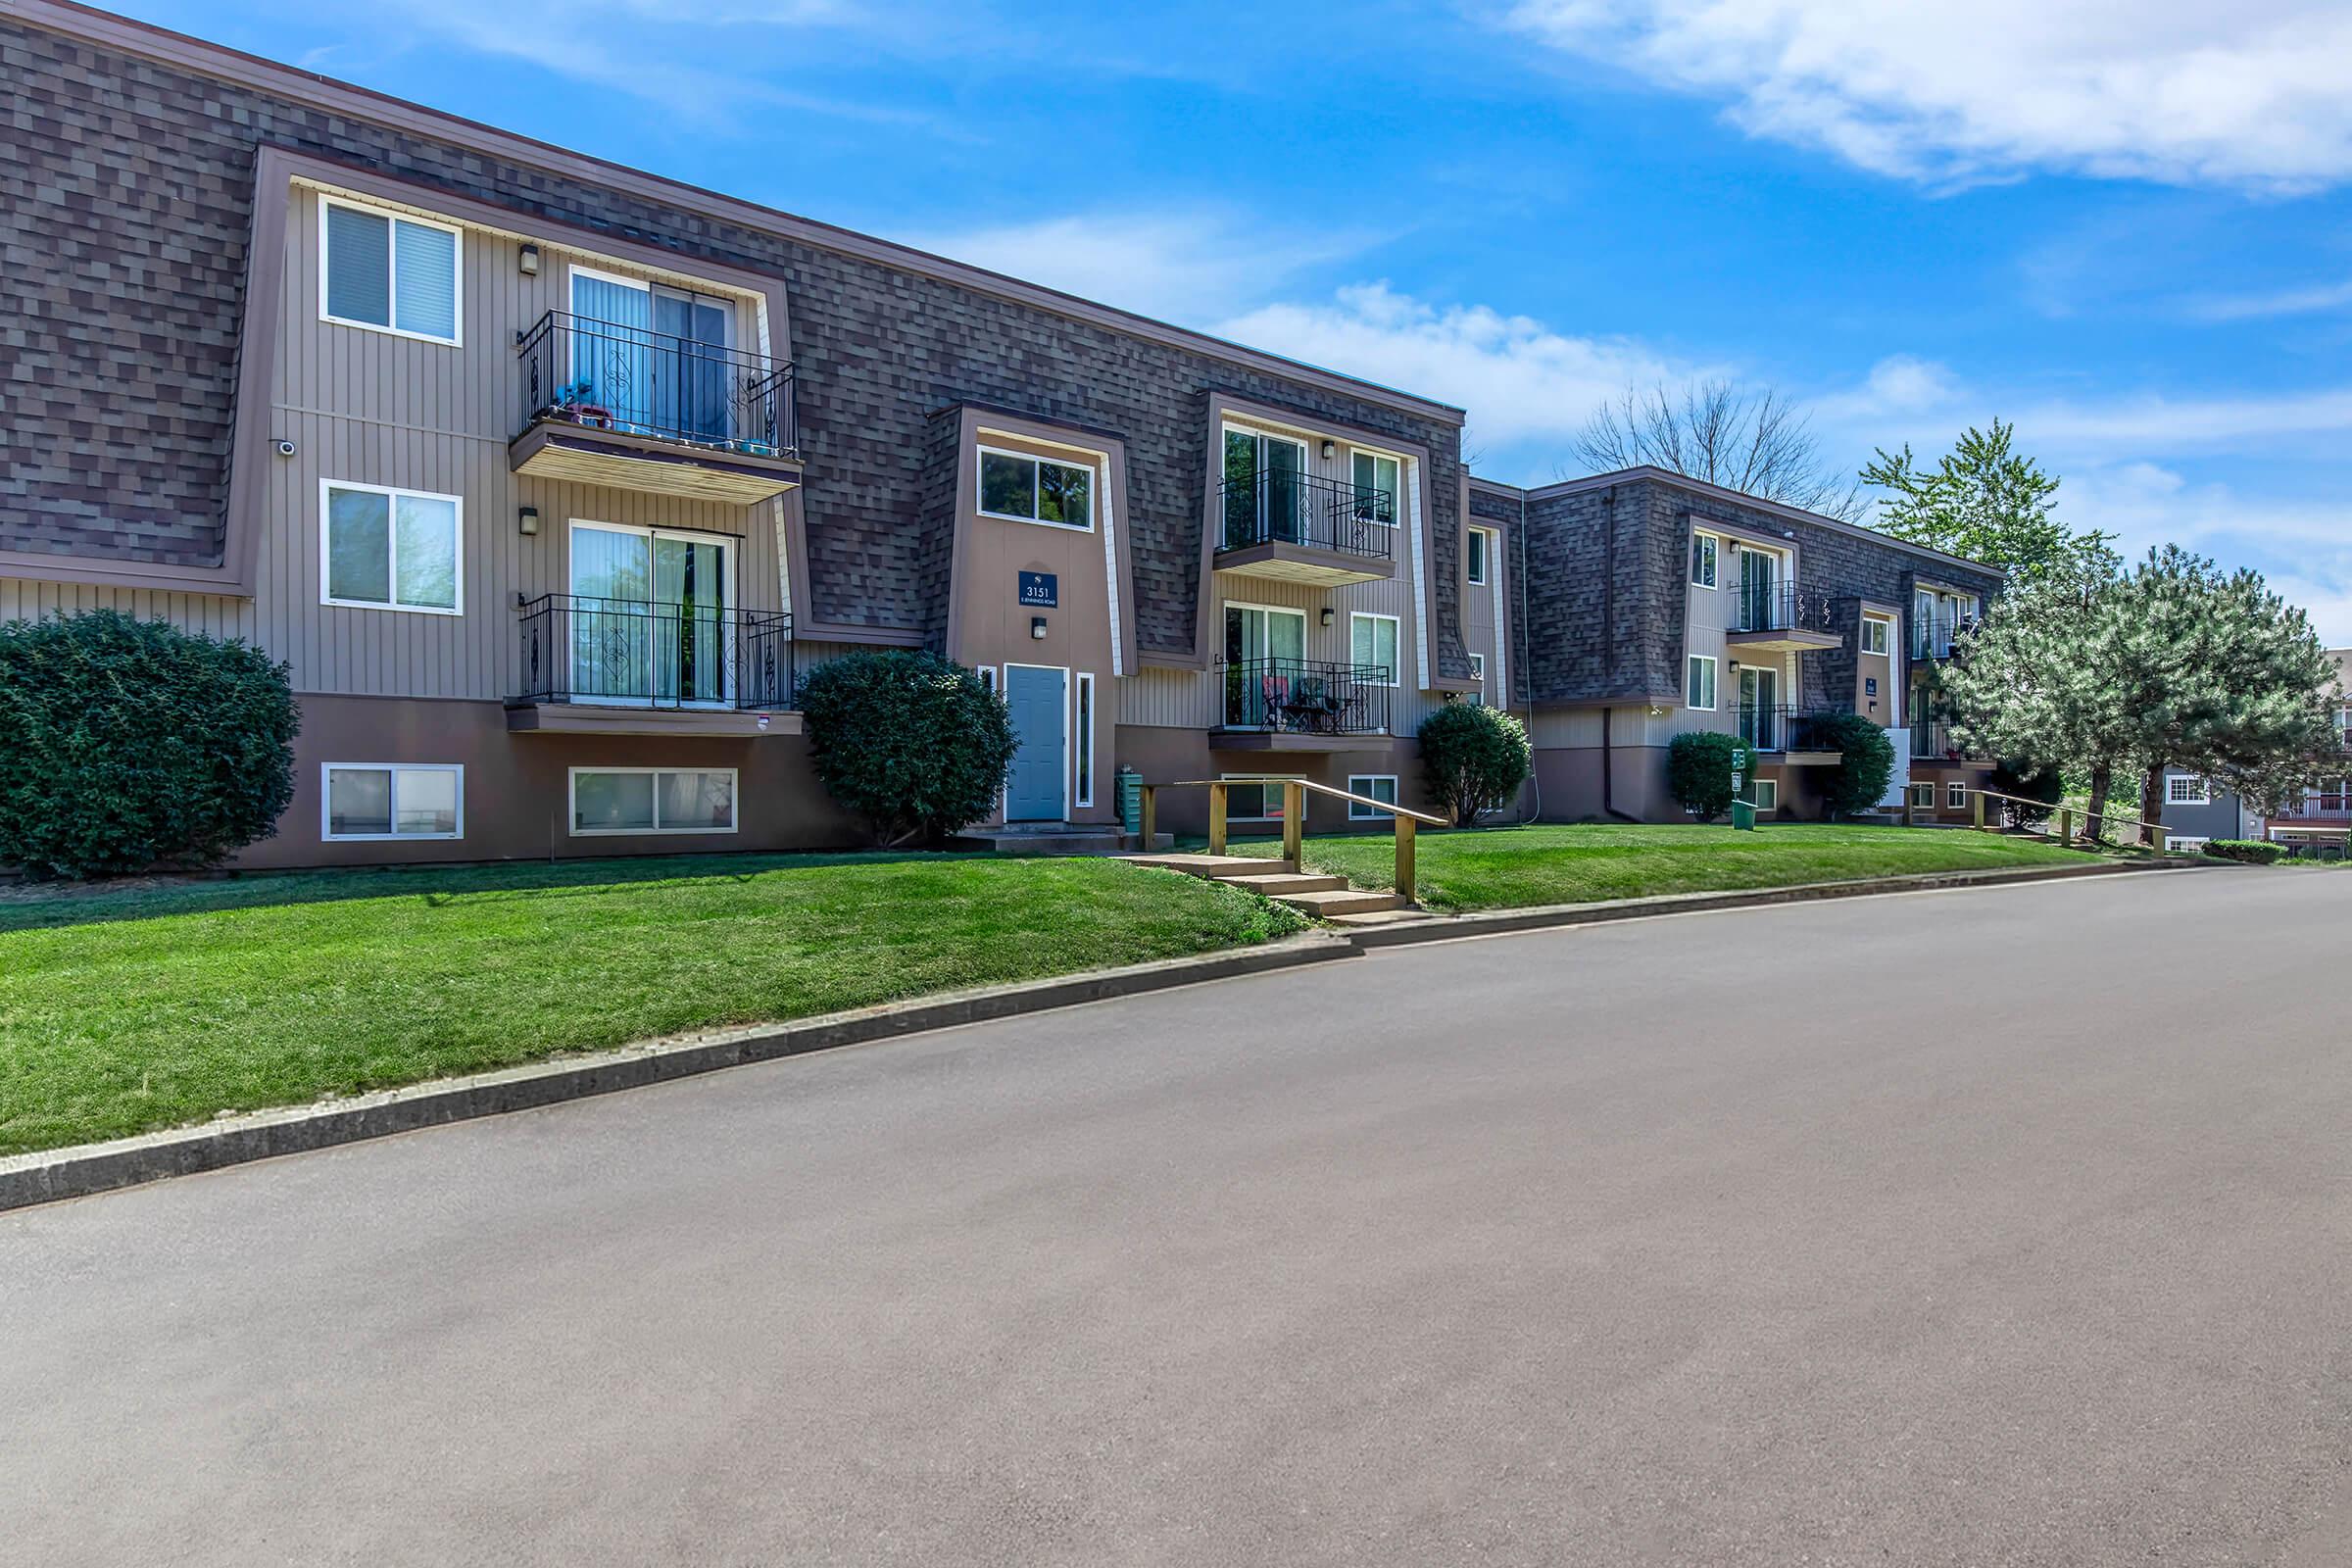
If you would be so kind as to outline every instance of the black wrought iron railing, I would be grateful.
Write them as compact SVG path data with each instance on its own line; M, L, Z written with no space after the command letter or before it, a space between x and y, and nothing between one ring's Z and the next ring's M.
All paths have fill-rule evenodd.
M1739 633L1801 630L1831 633L1835 631L1831 596L1815 588L1788 582L1743 582L1735 587L1731 631Z
M799 458L795 368L759 355L645 329L552 311L515 341L521 372L522 430L541 420L559 421L758 456Z
M1390 489L1362 486L1292 471L1261 470L1228 475L1221 486L1222 525L1219 550L1230 551L1276 543L1296 545L1385 562L1394 556L1396 514L1396 499Z
M519 603L520 657L517 701L682 708L783 710L790 708L795 690L790 613L556 594Z
M1790 706L1742 705L1736 709L1736 734L1745 744L1759 752L1817 751L1837 749L1837 740L1825 728L1826 721L1838 715L1821 709L1801 709Z
M1946 660L1952 657L1963 636L1973 625L1972 620L1941 617L1927 619L1914 619L1911 624L1910 657L1915 660Z
M1393 672L1386 667L1281 659L1228 662L1223 664L1226 727L1293 733L1337 735L1385 733L1389 727Z

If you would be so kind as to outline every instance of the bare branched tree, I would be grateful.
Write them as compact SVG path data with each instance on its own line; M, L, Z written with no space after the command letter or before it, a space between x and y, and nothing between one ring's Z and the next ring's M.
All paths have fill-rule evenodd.
M1868 509L1859 484L1824 458L1807 416L1772 388L1748 391L1721 379L1702 379L1672 389L1662 384L1628 388L1620 398L1597 408L1574 441L1577 456L1592 473L1650 465L1735 490L1850 521L1860 521Z

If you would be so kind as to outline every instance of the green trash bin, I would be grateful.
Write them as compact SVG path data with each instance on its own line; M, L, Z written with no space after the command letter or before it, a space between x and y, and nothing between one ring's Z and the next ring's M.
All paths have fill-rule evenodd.
M1754 830L1756 825L1756 807L1746 800L1735 800L1731 806L1732 825L1736 830Z

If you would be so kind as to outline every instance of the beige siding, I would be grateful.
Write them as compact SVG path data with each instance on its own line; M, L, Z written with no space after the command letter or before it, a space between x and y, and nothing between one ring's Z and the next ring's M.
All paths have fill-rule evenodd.
M736 602L756 610L783 606L778 504L746 508L530 479L510 472L507 447L522 413L515 336L565 300L571 252L543 246L540 274L525 277L516 266L520 240L469 228L463 239L463 345L453 348L319 319L319 195L299 186L292 195L270 436L295 442L293 457L271 456L253 600L0 581L0 615L111 606L209 632L247 636L291 665L296 689L315 693L488 699L510 695L517 680L519 631L514 600L567 589L567 525L574 519L703 531L736 538ZM320 514L322 478L452 494L462 499L462 614L457 616L322 605ZM757 314L741 304L738 331L758 340ZM539 534L520 534L518 509L537 508ZM643 277L645 270L595 260L598 270Z

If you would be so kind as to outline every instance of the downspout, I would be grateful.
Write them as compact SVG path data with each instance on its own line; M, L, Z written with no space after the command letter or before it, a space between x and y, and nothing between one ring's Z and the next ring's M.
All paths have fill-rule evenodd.
M1601 710L1602 717L1603 815L1635 823L1641 819L1616 808L1613 802L1612 708L1605 698L1614 685L1616 671L1617 620L1615 610L1616 528L1614 518L1615 485L1604 492L1604 701Z
M1521 558L1516 570L1516 584L1520 605L1512 650L1513 662L1506 673L1515 681L1525 675L1530 694L1526 709L1528 732L1531 740L1531 765L1532 807L1529 814L1523 817L1521 825L1542 819L1541 774L1533 765L1532 756L1536 719L1533 674L1527 672L1527 653L1532 647L1532 637L1527 630L1529 602L1527 580L1528 544L1526 492L1523 487L1520 492L1518 524L1515 536Z

